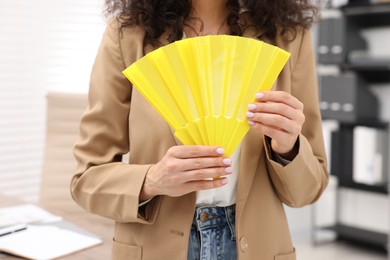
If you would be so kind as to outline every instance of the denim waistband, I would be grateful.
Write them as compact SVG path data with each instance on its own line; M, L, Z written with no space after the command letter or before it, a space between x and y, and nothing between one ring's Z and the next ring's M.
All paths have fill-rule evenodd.
M200 207L196 208L196 209L192 226L199 231L220 226L227 225L231 228L234 234L235 226L235 205L224 207Z

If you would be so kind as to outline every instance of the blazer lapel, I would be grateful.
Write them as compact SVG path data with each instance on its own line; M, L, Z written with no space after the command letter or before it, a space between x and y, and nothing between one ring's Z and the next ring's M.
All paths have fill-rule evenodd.
M251 128L245 137L242 142L240 159L239 166L239 171L237 187L236 198L236 215L238 220L239 220L249 193L258 165L261 156L263 151L263 135L259 133L255 130Z

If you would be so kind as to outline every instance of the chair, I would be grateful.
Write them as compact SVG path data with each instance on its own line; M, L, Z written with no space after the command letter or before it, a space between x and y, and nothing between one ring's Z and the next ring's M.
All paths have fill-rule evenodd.
M114 225L113 221L92 214L79 207L73 200L70 193L70 182L76 167L76 161L73 156L72 150L79 131L79 122L82 114L87 105L87 94L71 93L49 92L47 96L47 113L46 138L44 159L40 193L40 205L56 214L67 217L65 218L82 226L82 223L88 223L90 227L91 222L95 223L93 232L111 239L113 232L109 234L101 234L102 230L106 231L108 226L112 231Z

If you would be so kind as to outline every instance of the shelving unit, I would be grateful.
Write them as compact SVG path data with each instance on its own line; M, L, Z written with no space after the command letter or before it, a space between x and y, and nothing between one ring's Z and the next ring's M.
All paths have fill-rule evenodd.
M341 9L342 12L347 21L347 27L351 25L358 28L383 27L390 27L390 3L388 4L365 5L361 6L347 6ZM354 63L347 63L340 65L340 68L344 70L349 70L356 71L368 81L374 83L390 82L390 59L388 60L371 60L366 62Z
M385 130L389 133L389 125L385 123L364 123L360 122L357 124L348 124L342 123L340 124L338 132L333 134L332 141L333 141L333 145L331 153L332 157L333 166L330 170L332 174L338 177L338 182L341 187L349 188L383 194L389 194L388 182L378 183L374 185L370 185L362 183L358 183L353 180L353 130L355 126L368 126L377 128Z
M332 135L332 148L331 157L332 167L330 170L331 174L337 177L339 187L381 194L389 197L389 213L390 211L390 186L389 181L372 185L355 182L353 178L353 129L357 126L367 126L386 130L388 138L388 142L387 147L390 147L390 127L389 123L376 120L358 120L354 122L346 122L340 121L338 132ZM349 47L359 50L362 46L348 46L351 40L340 41L346 46L341 46L344 50L339 54L345 56L335 60L339 62L332 62L332 59L323 59L325 65L337 66L342 73L351 71L357 74L370 84L377 83L390 83L390 59L371 59L355 61L351 62L348 58ZM375 27L390 27L390 3L386 4L368 5L350 5L340 8L342 21L341 25L345 27L346 38L351 35L351 31ZM339 239L346 239L350 241L365 244L388 252L388 260L390 260L390 232L378 232L350 225L346 225L337 221L341 218L337 215L341 212L342 203L336 198L336 225L320 227L320 229L325 229L334 231ZM389 158L383 158L388 165L388 174L390 177L390 165ZM313 235L313 243L317 245L316 237L317 236ZM323 114L324 119L335 119L333 118L326 118ZM328 37L338 37L333 35ZM314 226L314 232L317 227Z
M354 242L379 249L379 250L386 251L385 245L387 244L387 234L359 228L353 226L341 224L338 224L327 227L324 227L335 232L338 234L338 238L348 240Z

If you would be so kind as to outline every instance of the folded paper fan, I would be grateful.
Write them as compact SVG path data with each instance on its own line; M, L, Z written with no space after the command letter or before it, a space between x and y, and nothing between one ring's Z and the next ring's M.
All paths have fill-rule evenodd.
M246 119L247 105L255 101L254 96L257 92L271 89L277 77L289 58L289 53L275 46L253 39L237 36L215 35L213 36L204 36L180 40L160 48L146 55L122 72L174 130L177 137L183 144L215 145L225 148L227 157L231 155L248 131L249 127Z

